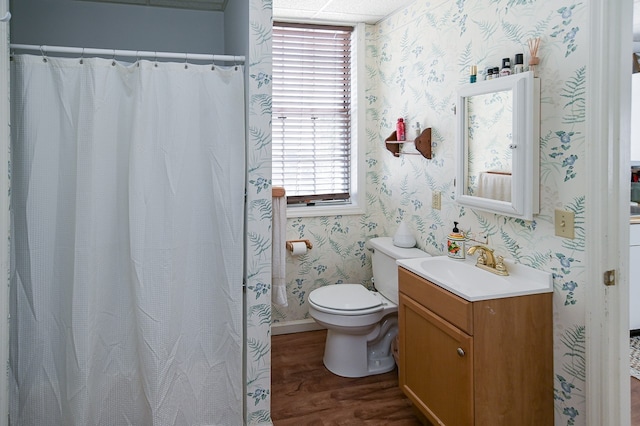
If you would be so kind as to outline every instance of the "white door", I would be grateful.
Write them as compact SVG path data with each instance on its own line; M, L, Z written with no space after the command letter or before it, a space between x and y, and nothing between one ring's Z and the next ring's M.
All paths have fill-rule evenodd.
M8 365L8 347L9 341L8 322L9 308L8 304L9 250L9 180L8 176L10 131L9 122L9 16L9 0L0 0L0 25L0 278L3 282L0 286L0 318L4 319L0 321L0 365ZM8 420L8 382L6 374L0 374L0 426L6 425Z
M629 142L631 71L632 1L593 0L589 4L589 37L587 137L587 167L591 171L587 195L587 269L589 277L586 312L587 340L587 425L629 425L630 419L629 361L628 357L629 295ZM612 277L615 272L615 286L605 286L606 277Z

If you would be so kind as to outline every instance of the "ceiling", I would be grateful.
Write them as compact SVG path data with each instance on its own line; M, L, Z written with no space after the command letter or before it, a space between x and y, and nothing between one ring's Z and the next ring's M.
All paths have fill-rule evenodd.
M273 0L273 10L274 18L284 20L314 21L344 23L375 23L416 0ZM97 2L166 7L184 9L216 11L224 11L229 1L248 1L246 0L83 0Z
M410 4L416 0L273 0L273 11L274 19L353 23L362 22L373 24L392 14L398 10ZM116 3L166 7L201 10L218 11L224 11L229 1L247 1L245 0L83 0L111 3ZM634 0L633 33L634 51L640 51L640 0Z
M415 0L273 0L273 15L275 20L296 20L347 23L357 23L362 22L374 24L414 1Z

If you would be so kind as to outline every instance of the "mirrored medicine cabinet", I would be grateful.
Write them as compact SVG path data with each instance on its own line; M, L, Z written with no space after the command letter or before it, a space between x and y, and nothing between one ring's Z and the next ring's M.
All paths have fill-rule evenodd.
M533 72L526 72L462 86L458 91L457 108L457 149L456 200L459 204L489 212L531 221L539 209L539 144L540 86L539 79L534 77Z

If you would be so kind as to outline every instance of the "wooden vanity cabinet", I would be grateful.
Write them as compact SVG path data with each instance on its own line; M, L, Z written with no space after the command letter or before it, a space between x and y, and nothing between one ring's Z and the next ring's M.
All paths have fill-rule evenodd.
M552 293L547 293L469 302L399 266L399 386L422 414L434 425L461 426L473 425L484 426L514 425L523 426L553 425Z

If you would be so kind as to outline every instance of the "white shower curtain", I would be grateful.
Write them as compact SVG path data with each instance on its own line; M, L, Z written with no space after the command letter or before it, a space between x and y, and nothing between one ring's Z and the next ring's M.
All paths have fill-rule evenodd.
M244 162L244 96L242 67L217 67L143 61L129 65L96 58L80 60L22 55L14 58L12 72L12 257L11 280L10 419L12 425L238 425L242 423L242 306Z

